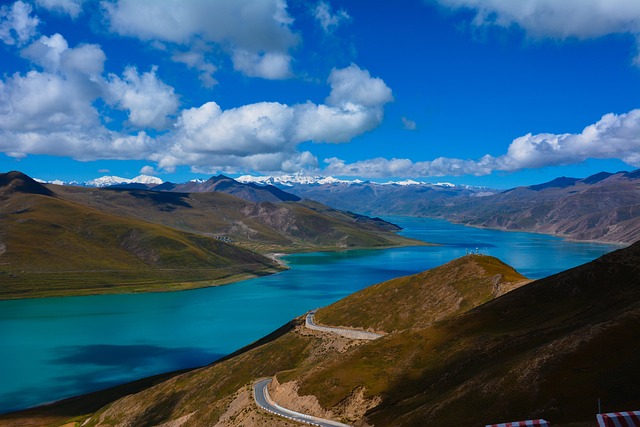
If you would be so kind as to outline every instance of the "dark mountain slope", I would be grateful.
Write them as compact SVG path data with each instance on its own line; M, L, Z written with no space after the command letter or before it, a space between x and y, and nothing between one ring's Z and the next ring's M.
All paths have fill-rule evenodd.
M272 185L259 185L251 183L241 183L233 179L223 175L219 175L211 178L204 182L197 182L193 181L182 184L165 183L161 185L154 187L154 191L172 191L186 193L219 192L229 194L255 203L264 202L269 202L276 203L284 201L299 201L300 197L294 195L286 192Z
M53 196L52 192L44 186L21 172L13 171L4 174L0 174L0 198L7 198L13 194L17 193L36 194L47 196Z

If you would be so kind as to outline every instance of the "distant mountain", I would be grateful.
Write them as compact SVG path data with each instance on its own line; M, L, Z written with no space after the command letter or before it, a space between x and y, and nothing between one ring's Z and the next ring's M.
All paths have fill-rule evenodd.
M422 215L441 217L457 222L470 225L511 230L533 231L557 235L578 240L593 240L626 243L630 243L640 239L640 170L632 172L619 172L614 174L602 172L583 179L562 177L543 184L514 188L501 193L482 198L470 198L459 200L448 206L433 206L417 213Z
M468 225L508 230L532 231L556 235L578 240L591 240L621 243L630 243L640 238L640 170L630 172L607 173L603 172L584 178L560 177L545 183L500 191L481 187L459 186L447 183L428 184L413 181L378 183L292 176L262 179L241 177L241 179L271 182L304 199L315 200L338 209L373 215L405 215L441 218Z
M307 184L289 183L286 190L304 199L315 200L338 209L351 211L369 215L420 215L433 207L448 206L456 201L496 194L497 190L481 187L459 186L448 183L421 183L414 181L393 182L384 184L371 182L352 182L339 181L333 182Z
M91 187L105 187L117 185L130 184L140 184L145 185L150 187L162 184L164 181L157 177L146 175L140 175L132 179L129 179L116 176L105 176L84 182L83 185Z
M573 269L530 283L511 268L492 257L469 255L423 273L372 286L318 311L316 321L329 325L365 328L387 333L384 337L371 341L354 341L327 333L311 332L297 319L254 344L212 365L179 375L132 395L130 390L134 385L102 395L80 398L0 418L16 424L51 416L60 424L71 419L82 423L88 413L95 412L87 424L96 426L119 425L190 425L189 420L197 420L198 425L251 426L284 426L288 422L256 409L251 393L251 383L260 378L276 376L269 393L277 403L294 410L355 425L390 426L472 426L544 417L556 426L595 425L596 402L600 400L604 411L635 410L640 400L640 354L635 345L640 323L640 242Z
M294 195L286 192L274 186L266 184L260 185L253 183L243 183L223 175L217 175L205 181L192 181L181 184L176 184L167 182L153 188L156 191L167 191L189 193L219 192L233 195L252 202L272 202L276 203L286 201L299 201L300 197Z

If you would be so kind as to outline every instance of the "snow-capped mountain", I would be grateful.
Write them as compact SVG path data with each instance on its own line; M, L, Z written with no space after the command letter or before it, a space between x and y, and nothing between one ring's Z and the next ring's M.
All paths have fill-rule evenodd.
M164 181L157 177L146 175L140 175L132 179L115 176L105 176L84 182L83 185L91 187L106 187L114 185L128 184L137 183L139 184L156 185L162 184Z
M38 178L34 178L34 180L42 184L64 185L77 185L77 182L73 181L68 183L60 180L43 180Z
M246 183L253 183L265 185L274 185L282 187L290 187L300 185L314 185L337 184L345 184L349 185L356 184L364 184L365 182L372 185L386 185L409 186L430 186L450 188L458 187L467 188L472 188L469 186L459 186L448 182L430 183L421 181L417 181L409 179L400 181L390 181L377 183L365 181L357 179L353 180L348 180L340 179L329 176L314 176L298 174L292 174L294 175L262 176L244 175L234 179L239 182Z
M260 176L244 175L234 179L237 181L244 183L252 183L266 185L272 185L288 187L295 185L309 185L320 184L318 185L341 183L345 184L360 183L364 181L356 180L351 181L347 180L341 180L333 177L313 176L295 174L293 175L265 176Z

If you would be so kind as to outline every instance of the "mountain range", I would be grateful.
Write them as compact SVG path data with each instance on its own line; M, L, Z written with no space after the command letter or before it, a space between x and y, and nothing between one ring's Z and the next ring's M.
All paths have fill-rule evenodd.
M259 410L252 401L251 386L258 378L275 377L268 391L276 403L293 410L358 426L470 426L544 417L554 426L578 427L594 425L598 400L607 412L639 409L640 354L635 345L640 327L640 242L583 265L537 281L530 281L495 258L471 254L434 269L369 287L317 312L315 320L323 324L373 330L386 334L377 340L359 341L305 328L303 318L295 319L267 337L209 366L183 373L175 373L88 396L71 399L20 413L0 416L0 425L58 425L69 421L88 426L290 426L291 422Z
M429 184L402 185L398 184L380 184L369 182L329 182L322 184L301 184L289 183L282 188L303 198L309 198L336 208L372 215L402 215L441 218L454 222L474 226L500 229L539 232L577 240L592 240L628 244L640 239L640 170L614 173L602 172L582 179L566 177L561 177L546 183L519 187L502 191L476 187Z
M385 247L424 244L394 234L400 228L382 220L339 211L314 202L281 201L277 203L248 201L223 192L193 193L163 192L125 188L92 188L72 186L44 185L19 172L0 174L0 299L48 296L122 292L163 291L208 286L279 271L285 268L265 254L298 251Z
M180 184L162 182L156 178L143 176L117 183L110 176L84 183L88 185L110 185L121 188L190 193L223 192L254 202L298 201L302 199L314 200L337 209L368 215L403 215L441 218L454 222L481 227L546 233L577 240L589 240L628 244L640 239L640 170L614 173L603 172L584 178L561 177L542 184L518 187L502 191L494 189L446 183L427 183L410 180L381 183L357 180L343 180L330 177L316 177L292 175L258 177L247 175L234 179L221 175Z

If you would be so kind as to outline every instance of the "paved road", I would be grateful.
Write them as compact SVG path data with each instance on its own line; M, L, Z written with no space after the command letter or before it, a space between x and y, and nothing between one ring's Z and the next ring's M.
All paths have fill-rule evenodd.
M318 309L310 311L306 316L305 326L310 329L338 334L345 337L353 339L372 340L382 337L383 335L371 332L354 329L331 327L323 326L319 325L314 322L314 316L317 310Z
M319 418L304 414L284 408L272 401L268 393L267 387L272 380L269 378L267 379L260 380L253 384L254 399L259 407L271 413L285 418L291 420L310 425L322 427L352 427L342 423Z

